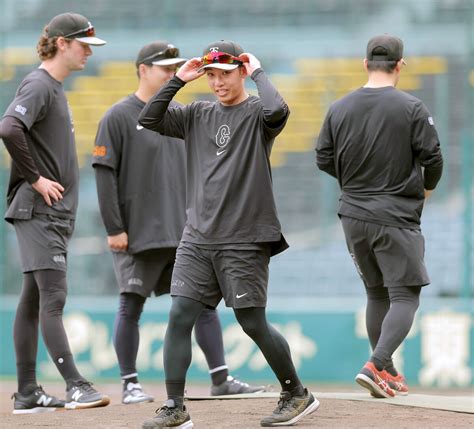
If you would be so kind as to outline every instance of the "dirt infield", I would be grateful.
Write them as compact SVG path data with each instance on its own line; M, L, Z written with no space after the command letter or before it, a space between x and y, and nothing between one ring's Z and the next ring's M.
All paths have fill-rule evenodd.
M296 427L303 428L393 428L400 429L469 428L474 429L474 415L470 414L411 407L407 407L384 404L382 400L375 402L366 402L331 399L320 399L321 405L319 410L298 423ZM165 397L163 386L154 385L145 385L148 391L156 395L158 402L125 406L120 404L120 392L118 384L101 384L96 386L100 391L109 393L112 401L108 407L96 409L76 411L64 411L51 413L30 415L11 415L12 403L10 396L15 384L11 382L0 382L0 428L21 428L25 427L44 428L89 428L94 429L117 428L140 428L143 421L153 416L156 409ZM196 428L215 429L243 429L260 428L259 419L270 413L276 405L276 399L260 398L253 399L188 401L187 405ZM64 391L60 384L49 383L45 388L49 393L64 397ZM188 390L190 395L208 394L208 386L191 386ZM308 386L314 391L323 391L320 386ZM345 391L361 391L356 387L349 387Z

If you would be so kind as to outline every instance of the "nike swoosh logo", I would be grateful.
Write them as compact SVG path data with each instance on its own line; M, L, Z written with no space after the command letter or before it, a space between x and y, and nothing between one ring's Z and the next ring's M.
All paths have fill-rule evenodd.
M237 293L236 298L239 299L248 294L249 293L246 293L239 295Z
M140 125L137 124L136 127L137 130L142 130L144 127Z
M219 156L225 152L227 150L225 149L221 150L218 150L216 153L217 156Z

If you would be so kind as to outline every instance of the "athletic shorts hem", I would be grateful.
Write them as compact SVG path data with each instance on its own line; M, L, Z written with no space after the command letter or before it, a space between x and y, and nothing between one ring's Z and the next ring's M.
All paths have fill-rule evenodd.
M170 297L183 297L188 298L201 303L206 306L211 308L214 309L217 307L220 302L216 303L212 302L214 303L209 302L209 300L202 299L202 297L198 297L195 295L191 293L181 292L183 293L176 293L172 292L170 295L172 296Z
M60 266L54 265L38 265L40 266L28 267L22 267L22 272L25 273L33 272L37 271L46 270L53 270L67 272L67 267Z

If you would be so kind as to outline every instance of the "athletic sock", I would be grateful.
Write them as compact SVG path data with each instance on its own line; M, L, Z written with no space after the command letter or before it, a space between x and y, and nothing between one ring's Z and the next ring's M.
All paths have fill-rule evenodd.
M173 381L166 380L165 382L168 399L172 399L174 402L176 407L183 410L184 396L185 380Z
M395 377L398 376L398 372L394 366L393 363L391 363L385 366L385 370L390 374Z
M229 374L228 367L223 369L215 372L211 372L212 370L209 371L211 376L212 382L213 385L216 386L221 384L225 382L226 381Z
M305 392L304 389L305 389L303 385L299 384L300 385L296 386L289 391L289 392L293 398L295 396L300 397L304 396Z
M372 357L371 360L378 371L382 371L384 369L384 365L381 360L375 357Z
M138 378L135 374L135 376L128 377L124 378L124 377L122 378L123 384L123 390L126 390L129 382L130 383L137 384L138 382Z

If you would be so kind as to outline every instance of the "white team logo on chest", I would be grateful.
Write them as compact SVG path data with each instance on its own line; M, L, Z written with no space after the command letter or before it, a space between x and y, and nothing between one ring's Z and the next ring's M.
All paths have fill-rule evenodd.
M220 126L217 132L216 137L216 143L219 149L217 150L216 155L219 156L224 153L227 149L226 147L229 142L230 138L230 127L225 124Z

